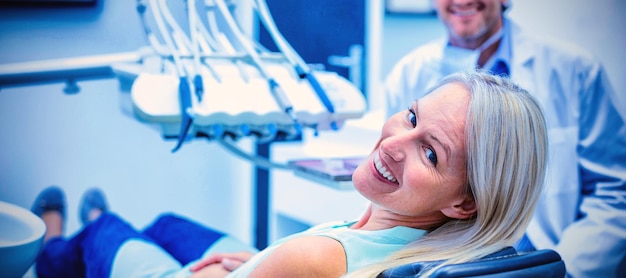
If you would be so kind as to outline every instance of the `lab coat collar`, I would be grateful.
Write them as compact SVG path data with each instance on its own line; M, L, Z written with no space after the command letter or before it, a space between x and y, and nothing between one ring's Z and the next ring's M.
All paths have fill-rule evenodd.
M536 49L532 43L534 40L529 39L527 34L523 32L519 25L504 16L505 25L507 28L505 31L505 37L508 37L508 46L509 52L510 62L509 64L525 66L529 65L535 57L535 53Z

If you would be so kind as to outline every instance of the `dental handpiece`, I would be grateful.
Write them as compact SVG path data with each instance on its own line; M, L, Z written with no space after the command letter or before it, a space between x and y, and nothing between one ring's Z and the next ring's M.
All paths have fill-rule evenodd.
M291 117L294 122L297 122L297 117L296 119L295 113L293 109L293 106L283 90L275 80L270 78L268 82L269 82L270 90L272 94L279 106L281 110L282 110Z

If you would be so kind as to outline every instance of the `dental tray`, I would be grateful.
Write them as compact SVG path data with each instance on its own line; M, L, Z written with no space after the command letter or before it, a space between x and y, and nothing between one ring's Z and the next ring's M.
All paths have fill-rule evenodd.
M236 137L255 135L260 138L272 137L281 132L285 134L298 135L292 119L281 110L273 97L266 80L262 78L254 67L244 63L221 62L217 60L210 65L221 77L217 81L205 67L203 74L204 93L200 101L195 97L188 112L193 120L191 134L202 134L212 138L219 138L225 134ZM355 85L334 72L319 71L313 72L336 110L331 114L325 107L311 86L306 80L298 78L286 63L274 58L267 63L267 69L275 78L291 102L299 124L319 130L330 130L332 121L340 128L346 120L362 117L366 110L366 102L362 93ZM113 65L114 72L121 78L132 79L131 96L135 115L142 120L161 124L164 137L177 137L179 132L181 121L181 109L178 90L179 80L176 75L156 72L126 65Z
M365 158L361 157L348 157L346 158L332 158L298 159L288 161L288 166L293 169L295 175L308 179L339 190L351 190L355 188L352 182L352 175L358 164Z

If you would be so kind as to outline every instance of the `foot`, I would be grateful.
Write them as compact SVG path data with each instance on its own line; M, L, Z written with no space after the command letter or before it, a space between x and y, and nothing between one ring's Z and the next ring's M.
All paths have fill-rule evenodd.
M44 238L44 242L51 238L63 235L63 230L66 208L64 192L57 186L50 186L39 193L32 206L31 211L42 219L46 226L46 232Z
M61 188L54 186L50 186L39 193L32 206L31 211L38 216L42 217L45 212L52 211L56 211L60 213L62 217L65 217L65 195Z
M80 206L80 219L84 226L85 225L96 220L102 213L108 211L108 207L106 199L103 192L97 188L92 188L85 192L83 195Z

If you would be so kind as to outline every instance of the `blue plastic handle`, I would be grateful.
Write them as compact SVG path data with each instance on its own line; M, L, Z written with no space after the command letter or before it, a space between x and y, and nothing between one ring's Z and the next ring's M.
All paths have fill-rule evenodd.
M179 95L181 107L181 114L182 118L180 131L177 144L171 152L176 152L182 145L186 138L192 122L192 118L188 115L187 111L190 106L191 108L191 95L190 97L191 92L190 87L187 81L186 77L180 77L179 82Z
M196 95L199 101L201 101L203 96L203 92L204 92L202 76L198 74L194 76L194 84Z
M334 107L327 95L315 76L310 72L305 72L300 66L296 66L296 71L300 77L305 77L310 84L323 104L326 108L329 113L335 113ZM338 130L337 124L333 121L330 125L333 130Z

